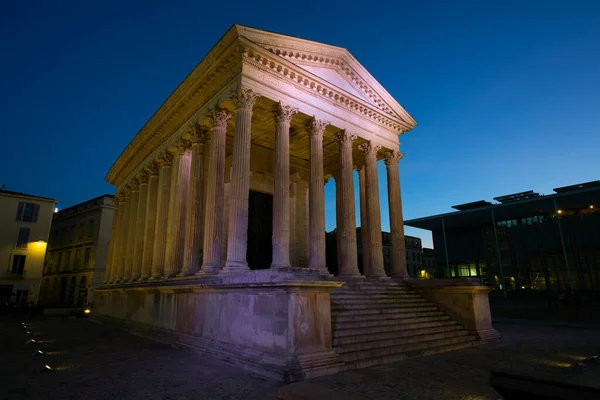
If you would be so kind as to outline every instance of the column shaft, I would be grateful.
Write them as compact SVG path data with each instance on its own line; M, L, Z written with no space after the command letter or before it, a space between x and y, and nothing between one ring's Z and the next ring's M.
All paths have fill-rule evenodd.
M148 169L149 175L150 173L149 179L147 201L144 231L141 277L139 278L144 280L149 278L152 274L152 265L154 246L156 225L157 213L159 182L159 174L158 176L159 166L153 161L151 165Z
M115 272L112 277L114 283L120 282L123 278L125 268L127 245L128 225L131 206L130 188L126 188L124 193L123 210L120 218L118 232L119 243L118 244L118 251L115 259L116 263L115 268Z
M148 173L144 170L140 176L140 183L139 198L136 221L136 230L134 247L133 264L131 276L131 280L137 280L141 275L144 238L146 219L146 215L148 191Z
M370 251L368 221L368 211L366 207L366 180L364 164L359 171L360 204L361 235L362 266L363 276L370 270L369 263L369 253Z
M309 218L309 268L326 269L325 233L324 189L323 145L323 134L328 123L314 118L308 121L307 128L309 132L310 148Z
M139 198L139 183L135 178L132 185L131 206L129 212L129 217L128 222L126 256L125 267L123 277L123 281L126 282L130 280L131 276L134 259L133 259L137 226L136 226Z
M210 145L210 151L208 177L207 177L204 239L203 252L203 264L202 268L203 272L211 273L216 272L222 267L221 263L222 243L224 239L222 232L224 213L223 214L224 191L225 157L226 133L227 123L231 115L225 111L219 110L213 112L210 117L212 135Z
M159 158L160 168L159 172L158 189L157 212L155 228L152 261L152 274L151 279L160 279L163 274L165 262L166 236L167 238L169 205L170 201L172 166L173 157L171 153L165 151Z
M403 156L399 151L390 151L386 153L386 161L388 192L388 202L390 223L392 252L391 257L391 274L393 278L409 279L408 271L406 267L404 229L403 222L401 193L399 171L399 167L398 163Z
M381 147L368 142L361 145L361 149L365 154L366 182L366 206L368 213L368 229L370 249L369 250L369 269L365 275L370 278L381 278L386 277L383 261L382 239L378 181L376 158L377 152Z
M172 175L171 199L170 203L166 261L164 273L165 277L171 277L175 276L181 271L183 260L183 250L185 239L186 214L191 161L191 153L185 149L182 143L178 149L178 154L175 156L173 166L177 169L177 173Z
M340 189L336 192L340 198L339 204L340 208L338 222L337 238L339 242L338 265L338 276L343 277L356 277L361 276L358 269L356 235L356 224L354 190L352 143L358 137L345 131L341 131L334 137L339 141L340 157L340 171L338 175L339 181L336 180L336 186L339 185Z
M279 103L275 112L276 127L275 146L274 169L273 219L273 225L272 244L273 248L271 268L290 267L290 181L289 138L289 131L291 119L297 110L285 105Z
M231 188L227 250L227 257L223 273L249 270L246 258L247 246L249 188L250 166L251 128L252 109L258 96L251 91L242 89L231 97L236 108L235 131L233 147L233 154L231 176Z
M197 125L192 131L191 168L187 207L187 218L184 252L184 257L182 275L193 275L199 272L202 261L202 252L204 225L204 189L205 183L204 158L204 148L208 133Z
M308 182L305 180L298 180L296 183L296 222L295 249L297 262L296 266L301 267L308 267L308 247L309 243L308 232Z
M108 253L106 271L105 269L104 283L108 283L111 282L111 276L115 267L114 256L116 252L117 243L116 240L118 226L119 210L122 210L121 205L120 195L116 195L114 199L114 209L113 218L110 237L109 242L109 249Z

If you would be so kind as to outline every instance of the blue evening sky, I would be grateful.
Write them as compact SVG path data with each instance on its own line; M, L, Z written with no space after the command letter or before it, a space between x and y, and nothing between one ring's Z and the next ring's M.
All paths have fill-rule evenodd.
M400 139L406 158L400 163L405 220L450 211L452 205L531 189L548 194L555 187L600 179L600 1L507 0L499 1L261 1L54 0L4 1L0 4L0 181L7 189L57 198L61 209L115 189L103 181L107 170L138 130L234 22L347 48L420 124ZM333 184L326 185L327 230L335 228ZM382 184L382 227L389 230L385 188ZM425 245L432 245L429 232L407 228L405 232L423 237ZM385 166L380 166L380 183L385 183Z

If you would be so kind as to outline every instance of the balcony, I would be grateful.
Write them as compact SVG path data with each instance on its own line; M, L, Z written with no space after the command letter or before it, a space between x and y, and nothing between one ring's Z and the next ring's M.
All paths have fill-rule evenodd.
M6 271L5 279L15 279L13 280L24 279L25 277L25 271L13 271L9 269L9 270Z

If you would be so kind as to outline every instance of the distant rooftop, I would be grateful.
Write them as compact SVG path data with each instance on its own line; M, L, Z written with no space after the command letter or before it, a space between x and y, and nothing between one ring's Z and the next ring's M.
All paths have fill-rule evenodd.
M28 194L22 192L18 192L6 190L4 189L0 189L0 194L4 194L13 196L26 197L38 199L42 200L46 200L56 202L54 203L59 202L56 200L51 198L34 195Z

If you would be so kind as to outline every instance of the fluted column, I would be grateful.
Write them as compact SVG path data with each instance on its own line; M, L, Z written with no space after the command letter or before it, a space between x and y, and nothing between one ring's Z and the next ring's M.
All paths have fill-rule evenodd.
M361 275L358 269L356 235L356 224L354 190L353 162L352 145L353 141L358 137L343 130L335 134L335 139L339 141L340 159L340 165L339 180L335 183L340 186L339 194L340 198L339 204L340 208L339 214L337 238L340 242L338 257L338 276L345 278L350 277L357 277Z
M362 264L363 276L370 270L369 263L369 255L370 249L368 229L368 212L366 206L366 182L365 167L363 164L359 170L359 182L360 204L361 235Z
M276 123L275 147L273 208L272 261L271 268L290 267L290 183L289 136L290 123L293 115L297 113L297 109L278 103L277 108L274 114Z
M204 158L204 151L205 143L208 138L208 130L199 125L195 125L190 132L192 142L191 149L191 169L187 203L184 254L182 276L193 275L199 272L202 261L202 252L204 225L204 189L205 183Z
M296 222L295 249L297 264L294 266L303 267L308 267L308 248L309 244L308 231L308 220L309 215L308 208L308 183L303 176L303 178L295 182L296 196Z
M130 280L134 261L134 250L136 239L136 225L139 200L139 181L135 177L131 183L132 190L131 199L131 207L129 211L127 240L126 255L125 268L122 281L127 282Z
M169 152L163 152L157 159L160 166L158 185L158 191L157 212L155 228L152 262L152 274L151 279L160 279L163 275L165 260L165 254L168 223L168 218L170 198L173 155Z
M121 216L121 221L119 222L118 235L119 241L115 272L113 276L113 282L116 283L122 281L124 275L126 260L127 245L128 241L127 239L131 206L131 188L128 186L122 190L123 196L123 212Z
M169 222L168 231L165 269L164 274L166 278L175 276L182 270L185 237L186 215L191 162L191 152L187 150L188 144L184 141L180 141L175 145L176 153L174 157L173 168L178 170L173 172L171 182L171 195L169 211Z
M104 283L108 283L112 281L112 276L116 264L114 259L117 252L118 245L117 236L118 225L120 216L122 213L122 207L121 194L119 193L115 195L113 202L114 206L113 218L110 237L109 242L109 249L108 253L106 271L105 269Z
M233 155L231 175L231 186L227 251L227 257L225 266L221 272L225 273L237 271L244 271L249 270L246 258L247 246L249 188L250 166L251 127L252 109L259 96L251 90L241 89L231 97L236 109L235 132L233 146Z
M147 171L144 170L139 173L138 179L140 183L139 190L139 198L136 216L135 239L133 255L133 260L131 276L131 281L139 279L141 274L143 249L145 225L146 223L146 214L148 190L149 175Z
M224 110L215 110L209 116L209 120L212 134L210 146L210 154L206 196L204 240L203 251L203 262L202 271L209 273L218 271L221 267L221 259L223 236L223 217L225 161L226 129L230 114Z
M143 239L142 267L140 279L145 280L149 278L152 274L152 264L154 247L157 212L159 181L159 165L153 160L146 169L149 175L148 191Z
M309 133L310 147L310 166L309 201L309 268L317 268L326 270L325 230L324 189L323 145L323 134L328 123L314 118L307 122L307 129Z
M369 270L364 274L370 278L381 278L386 277L383 261L382 239L378 181L376 158L379 150L381 146L372 144L371 142L360 144L360 149L365 153L366 204L368 223L367 222L370 248L369 251Z
M408 271L406 267L405 248L404 229L403 222L401 193L399 171L399 161L404 155L397 150L385 152L386 161L388 192L388 202L390 222L392 252L391 257L391 274L393 278L409 279Z

